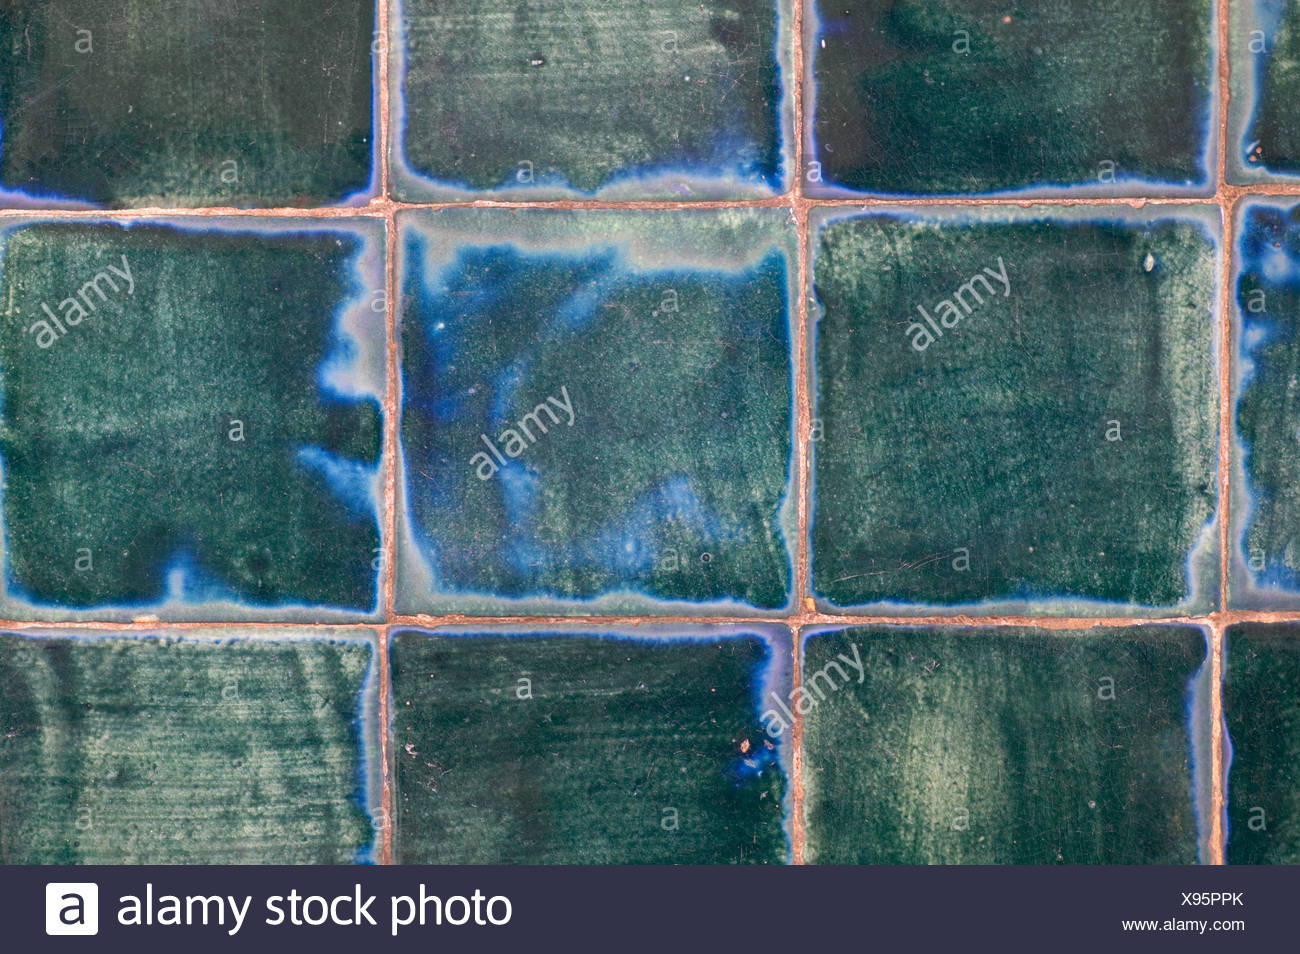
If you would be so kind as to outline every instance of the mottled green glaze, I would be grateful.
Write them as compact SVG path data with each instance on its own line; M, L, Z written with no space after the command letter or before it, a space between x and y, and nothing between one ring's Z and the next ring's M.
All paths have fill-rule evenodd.
M419 613L462 606L452 600L515 600L604 601L600 608L653 608L665 601L716 604L727 600L773 610L789 603L792 571L784 517L791 466L790 292L795 255L788 217L768 210L682 213L471 212L410 215L403 225L403 446L414 551L399 568L399 606Z
M766 741L755 704L773 649L761 638L733 636L707 640L559 635L430 636L421 632L398 633L392 647L396 784L396 864L458 864L779 863L787 859L783 802L786 782L774 749Z
M1233 486L1241 503L1233 509L1239 537L1230 597L1233 608L1283 609L1293 605L1300 588L1300 433L1300 375L1300 206L1283 199L1248 202L1238 208L1236 305L1243 332L1234 339L1239 347L1236 425L1239 444L1236 450L1246 479Z
M0 187L39 197L61 197L109 206L307 206L335 202L367 187L371 177L373 0L61 0L57 3L6 2L0 9Z
M1213 353L1216 250L1199 221L993 220L974 220L944 217L908 220L882 215L831 221L816 238L815 293L821 309L816 348L814 579L816 594L841 607L882 601L948 605L1019 599L1050 610L1062 601L1094 600L1140 607L1172 607L1193 598L1203 607L1213 598L1204 529L1215 509L1218 417ZM953 299L963 283L987 267L1008 277L1009 293L998 279L961 295L971 310L934 338L917 306L939 322L939 302Z
M883 193L977 193L1058 185L1091 185L1133 193L1145 188L1134 179L1182 185L1206 181L1205 154L1212 85L1211 0L1026 0L1001 4L982 0L816 0L820 29L811 45L815 86L814 153L826 185Z
M859 629L809 636L804 649L803 682L821 691L807 700L803 733L808 861L823 864L1185 864L1198 860L1198 833L1193 801L1193 750L1208 752L1208 666L1200 679L1193 711L1194 727L1188 725L1188 685L1206 660L1205 635L1193 627L1159 627L1062 632L1015 629ZM843 657L862 661L862 682L853 667L826 668ZM1208 803L1208 764L1196 785Z
M3 397L4 522L9 596L59 608L152 604L168 599L245 601L260 605L306 603L369 610L376 600L377 508L355 487L378 463L381 438L379 404L328 393L319 379L327 361L346 371L350 344L339 339L336 314L352 296L363 294L352 266L367 239L361 230L290 234L194 232L146 225L46 224L18 227L5 236L0 269L0 393ZM60 313L60 304L94 279L103 294L87 293L96 310L50 343L36 323L48 320L41 303ZM106 270L110 263L130 273L134 287ZM174 593L172 569L187 576Z
M365 807L360 695L373 654L368 645L323 641L258 643L128 638L26 638L0 635L0 862L13 864L344 864L369 851L374 835Z
M1260 0L1242 0L1232 6L1244 8L1241 12L1234 11L1234 71L1257 78L1252 97L1242 95L1246 102L1253 102L1254 111L1244 146L1245 160L1256 168L1293 175L1300 174L1300 114L1295 106L1300 100L1300 5L1292 0L1264 2ZM1254 17L1245 10L1255 7Z
M777 49L778 0L642 0L614 3L603 0L546 0L504 4L496 0L402 0L403 71L395 118L404 143L403 159L415 176L402 184L406 197L424 194L435 184L479 189L569 187L589 193L616 180L658 175L731 182L732 189L776 191L784 176L780 144L783 95Z
M1229 829L1227 856L1228 864L1300 865L1300 625L1241 624L1228 629L1224 698L1224 713L1231 750L1231 764L1227 779L1227 805Z

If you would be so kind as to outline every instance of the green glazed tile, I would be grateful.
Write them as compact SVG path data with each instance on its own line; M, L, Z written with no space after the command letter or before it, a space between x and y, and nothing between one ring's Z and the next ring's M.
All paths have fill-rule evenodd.
M874 628L810 633L803 648L802 683L790 707L804 712L803 737L807 861L822 864L1188 864L1207 854L1209 804L1210 686L1206 633L1194 627L1152 626L1140 628L1057 631L1004 628Z
M770 195L788 188L792 98L787 88L792 56L791 0L638 0L632 4L596 0L535 0L526 4L499 0L393 0L395 41L392 164L398 196L408 199L470 196L488 191L522 199L599 194L607 198L738 198Z
M789 638L716 630L687 634L651 630L637 635L512 632L442 635L407 630L392 638L393 732L396 769L394 862L401 864L670 864L783 863L789 852L785 831L786 753L779 736L767 736L758 710L788 691Z
M344 201L357 192L372 192L372 47L376 13L374 0L61 0L57 3L10 2L0 18L0 195L23 204L129 206L308 206Z
M24 636L0 635L0 853L4 864L342 864L371 857L375 835L369 814L376 785L366 756L377 701L369 685L373 645L367 640L273 638Z
M1227 166L1228 180L1241 184L1300 178L1300 117L1294 105L1300 100L1300 4L1293 0L1235 0L1230 5L1231 20L1229 49L1231 58Z
M1210 0L1044 0L994 4L981 0L815 0L808 21L808 51L812 60L807 155L816 163L803 170L809 191L817 194L868 193L901 194L1028 192L1032 194L1083 188L1094 194L1210 193L1210 158L1214 153L1214 3Z
M1228 839L1226 860L1230 864L1300 865L1300 626L1293 624L1241 624L1228 628L1224 696L1228 759L1227 790Z
M1216 365L1217 211L1190 210L1153 220L1142 213L1077 207L1069 211L991 211L969 214L820 215L814 240L817 305L813 576L815 594L831 606L979 607L980 611L1163 614L1211 607L1217 598L1216 479L1218 423Z
M13 618L130 617L147 608L166 618L340 617L372 612L377 602L378 489L384 362L384 317L372 310L373 289L383 289L382 233L376 224L241 223L207 219L202 229L176 223L45 223L25 220L0 231L0 382L5 552L3 604Z
M789 214L778 210L657 212L454 210L401 217L404 532L399 545L396 600L400 612L690 612L777 610L790 603L794 517L790 491L793 406L790 328L798 251Z
M1236 312L1242 330L1232 338L1237 345L1235 386L1236 402L1234 461L1238 464L1233 480L1233 547L1229 599L1233 608L1272 610L1300 608L1300 434L1300 385L1295 374L1300 357L1300 208L1293 199L1257 200L1244 203L1237 208Z

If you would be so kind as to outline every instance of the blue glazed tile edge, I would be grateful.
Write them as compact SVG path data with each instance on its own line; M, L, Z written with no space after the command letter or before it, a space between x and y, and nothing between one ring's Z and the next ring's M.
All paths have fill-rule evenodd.
M335 328L340 340L348 342L353 351L342 364L331 359L319 370L333 379L321 385L357 400L374 400L383 416L387 391L387 335L384 314L373 309L375 291L385 288L386 244L383 220L364 217L342 219L307 217L228 216L224 217L154 216L66 218L44 217L40 213L0 218L0 270L4 269L4 247L7 235L26 226L74 221L82 225L124 228L159 226L190 234L245 234L257 236L352 234L361 240L361 250L352 264L352 297L336 304ZM274 605L212 600L191 601L174 594L160 601L137 605L108 605L79 609L33 603L8 583L7 542L0 546L0 614L31 622L209 622L213 623L274 622L320 624L381 621L384 617L382 570L376 570L375 603L372 607L333 607L293 603ZM387 545L384 488L388 462L382 454L368 483L382 550ZM3 513L0 509L0 541L5 541ZM3 463L0 459L0 489L4 486ZM0 399L3 394L3 372L0 368ZM348 374L338 373L346 363Z
M816 442L810 442L808 470L809 508L806 542L809 556L808 590L800 597L813 600L819 611L830 615L912 617L1035 617L1115 617L1163 619L1200 615L1220 610L1220 522L1224 517L1225 501L1219 499L1215 510L1186 559L1187 597L1177 605L1156 607L1103 601L1051 593L1034 598L994 598L974 603L936 604L885 601L851 606L836 605L817 593L812 539L816 508ZM952 226L1030 222L1090 223L1115 221L1135 227L1165 221L1193 222L1201 227L1215 249L1216 294L1206 318L1212 326L1212 359L1219 379L1229 372L1221 366L1222 323L1218 314L1225 249L1222 213L1218 206L1198 203L1145 209L1111 205L1043 206L963 208L888 206L814 208L809 215L808 268L810 293L807 338L809 392L814 418L817 404L816 338L820 307L812 291L817 238L823 228L837 221L861 217L879 217Z

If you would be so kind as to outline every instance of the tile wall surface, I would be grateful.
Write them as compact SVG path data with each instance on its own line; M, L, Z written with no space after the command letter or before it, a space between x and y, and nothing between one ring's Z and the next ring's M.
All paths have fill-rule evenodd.
M1300 855L1300 113L1300 0L1119 0L990 4L973 0L465 0L21 1L0 17L0 862L12 863L1266 864Z

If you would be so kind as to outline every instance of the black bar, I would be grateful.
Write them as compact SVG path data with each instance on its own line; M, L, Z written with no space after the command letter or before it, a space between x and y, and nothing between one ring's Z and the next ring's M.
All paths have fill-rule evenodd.
M357 944L394 951L452 951L592 950L668 952L771 950L792 946L855 951L967 949L1117 950L1168 951L1228 946L1233 950L1289 949L1294 945L1300 868L1152 867L779 868L627 867L13 867L0 867L4 948L13 951L287 951L310 943L314 950L357 950ZM98 933L93 936L47 936L47 883L98 884ZM300 897L347 898L332 906L340 922L355 919L358 898L375 925L309 925L324 915L324 902L297 902L299 925L291 924L294 890ZM81 914L74 891L57 892L67 921ZM417 913L421 888L432 899L425 904L426 923L394 924ZM1156 929L1124 930L1125 921L1156 921ZM177 913L196 922L177 926L157 923ZM187 899L221 895L222 904ZM285 923L269 925L279 910ZM138 917L154 924L126 924Z

